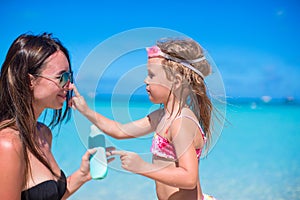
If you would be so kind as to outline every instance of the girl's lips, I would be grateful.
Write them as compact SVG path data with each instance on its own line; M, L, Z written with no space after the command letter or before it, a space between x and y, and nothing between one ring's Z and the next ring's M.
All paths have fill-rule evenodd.
M148 84L146 88L147 93L150 93L150 90Z

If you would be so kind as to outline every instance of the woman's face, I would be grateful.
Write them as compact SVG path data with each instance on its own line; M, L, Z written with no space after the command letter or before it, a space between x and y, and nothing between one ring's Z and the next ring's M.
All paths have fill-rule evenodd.
M31 87L33 91L34 98L33 101L33 105L35 109L35 112L39 112L39 114L46 108L57 109L61 109L66 98L67 92L71 89L71 85L69 80L63 87L60 83L60 79L61 75L65 72L69 72L69 63L66 57L63 52L59 50L50 56L45 62L41 72L36 78L32 79L31 83Z

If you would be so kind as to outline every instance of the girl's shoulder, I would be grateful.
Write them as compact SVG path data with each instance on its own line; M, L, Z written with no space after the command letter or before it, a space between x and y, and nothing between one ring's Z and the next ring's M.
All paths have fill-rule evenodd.
M178 114L178 118L183 117L187 117L185 116L191 117L196 120L197 120L197 118L193 111L189 108L188 107L184 107L181 111L179 116Z
M164 109L158 109L154 111L148 115L148 118L150 122L153 127L156 127L162 118L164 114Z
M178 130L188 130L190 131L185 131L188 135L189 133L193 135L194 135L195 132L189 130L198 130L198 127L200 127L199 122L196 116L193 111L190 108L184 107L179 114L173 119L169 129L171 132L170 136L173 138L175 137L178 132Z

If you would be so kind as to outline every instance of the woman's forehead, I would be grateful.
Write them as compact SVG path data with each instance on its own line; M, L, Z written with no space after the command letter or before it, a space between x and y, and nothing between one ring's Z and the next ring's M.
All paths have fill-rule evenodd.
M62 51L58 51L49 56L45 62L45 65L43 71L62 71L69 71L69 63L65 55Z

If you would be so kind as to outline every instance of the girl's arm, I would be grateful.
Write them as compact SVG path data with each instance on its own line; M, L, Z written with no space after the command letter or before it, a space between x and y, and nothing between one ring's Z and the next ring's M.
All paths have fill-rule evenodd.
M86 103L85 99L80 94L75 86L73 84L73 88L75 96L72 99L72 104L71 106L75 109L76 109L81 113L89 120L94 124L102 131L107 134L115 138L120 139L130 138L142 136L149 133L153 131L153 127L150 123L148 116L136 121L126 124L120 124L120 123L113 120L107 118L99 113L96 112L90 109Z
M25 169L23 150L21 142L18 133L11 129L7 128L0 131L0 170L1 168L0 177L0 195L1 199L6 199L17 200L21 199L21 193L24 185Z
M171 186L180 188L185 189L193 189L196 187L198 179L198 161L193 142L194 137L196 132L198 134L198 128L196 124L190 120L186 119L179 119L172 123L171 130L172 140L176 150L176 154L178 155L178 165L177 167L172 164L162 166L157 164L151 164L144 161L135 153L132 152L116 151L111 152L114 154L119 154L122 161L122 167L127 170L147 177Z

